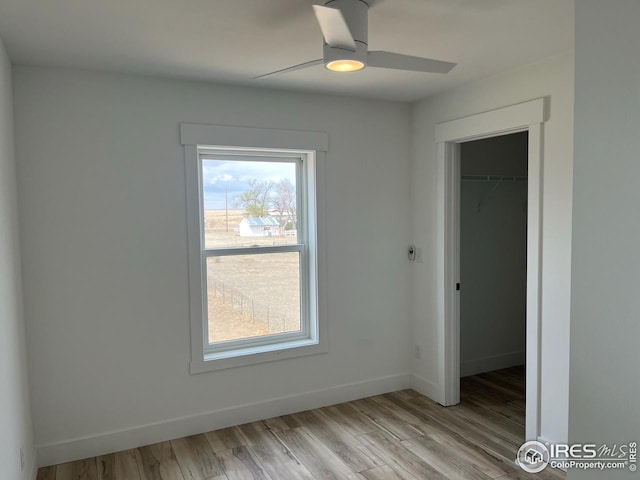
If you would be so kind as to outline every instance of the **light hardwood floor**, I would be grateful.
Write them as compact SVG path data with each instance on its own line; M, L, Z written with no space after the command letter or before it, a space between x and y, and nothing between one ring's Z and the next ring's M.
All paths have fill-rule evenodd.
M539 474L526 474L514 464L515 455L524 438L524 370L516 367L461 379L461 405L445 408L411 390L406 390L220 430L112 454L40 469L37 480L303 480L308 479L391 480L453 479L484 480L490 479L513 480L529 479L546 480L564 479L564 474L549 467Z

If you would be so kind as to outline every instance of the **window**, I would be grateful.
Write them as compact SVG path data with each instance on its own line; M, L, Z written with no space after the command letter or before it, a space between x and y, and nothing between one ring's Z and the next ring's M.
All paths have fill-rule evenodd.
M317 152L312 150L191 145L185 148L189 223L190 289L191 305L192 373L326 352L323 326L319 314L319 297L317 207Z
M310 270L306 202L305 165L311 161L305 152L252 151L198 148L201 197L201 255L205 277L203 282L205 341L204 352L211 355L242 351L248 348L309 339L312 325L308 291L310 287Z

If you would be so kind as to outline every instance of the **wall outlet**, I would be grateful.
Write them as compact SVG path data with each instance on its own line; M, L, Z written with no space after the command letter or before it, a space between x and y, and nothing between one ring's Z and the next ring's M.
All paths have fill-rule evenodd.
M419 345L415 345L415 352L414 354L416 359L421 359L422 357L422 347Z
M25 465L25 463L24 450L22 446L20 449L20 461L21 471L24 471Z

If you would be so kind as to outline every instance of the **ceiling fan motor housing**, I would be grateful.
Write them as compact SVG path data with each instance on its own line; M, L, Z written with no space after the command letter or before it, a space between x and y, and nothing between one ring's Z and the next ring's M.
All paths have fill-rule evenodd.
M323 49L323 53L325 65L331 62L341 60L355 60L367 65L368 43L368 14L369 4L363 0L330 0L326 2L324 6L340 10L356 43L356 52L338 47L332 47L325 43Z

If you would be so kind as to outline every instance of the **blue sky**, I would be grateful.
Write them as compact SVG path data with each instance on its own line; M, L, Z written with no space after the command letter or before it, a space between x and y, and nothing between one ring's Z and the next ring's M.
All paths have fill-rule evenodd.
M234 203L236 198L248 189L248 180L255 179L262 181L267 180L278 182L283 179L288 178L295 186L295 164L279 162L255 162L211 160L203 160L204 209L225 209L225 187L228 191L229 209L235 208Z

